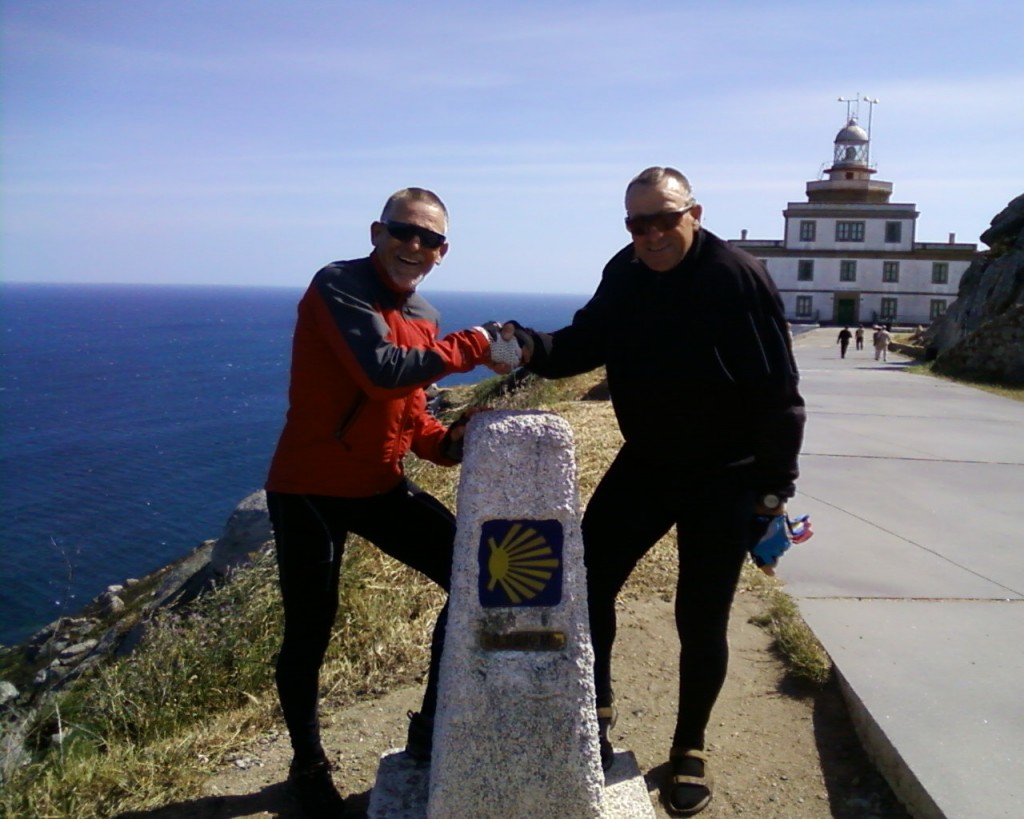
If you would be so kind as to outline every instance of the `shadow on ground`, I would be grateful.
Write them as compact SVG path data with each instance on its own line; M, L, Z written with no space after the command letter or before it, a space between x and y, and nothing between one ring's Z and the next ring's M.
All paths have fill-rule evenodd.
M859 740L834 674L826 685L813 693L814 702L813 715L814 732L832 815L836 819L860 819L867 816L885 817L889 819L911 819L910 815L901 804L885 780L869 760Z
M918 362L912 361L904 361L882 362L880 361L873 365L858 365L857 369L863 370L886 371L892 372L905 370L918 364Z
M181 819L185 817L192 819L231 819L266 814L276 819L304 819L304 815L290 797L286 784L282 782L273 784L252 793L239 795L209 796L178 802L149 810L125 812L117 815L113 819ZM337 819L365 819L369 803L370 791L345 796L345 814Z
M216 796L208 796L176 803L149 810L128 812L116 815L115 819L178 819L185 816L195 819L231 819L265 812L278 819L300 819L301 814L290 798L285 783L276 783L251 794Z

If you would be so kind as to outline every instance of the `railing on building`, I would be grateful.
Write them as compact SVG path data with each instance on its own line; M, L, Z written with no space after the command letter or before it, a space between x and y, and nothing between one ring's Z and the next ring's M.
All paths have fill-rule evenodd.
M913 250L929 251L938 250L948 250L953 249L967 251L975 251L978 245L971 243L939 242L913 242Z
M937 318L900 314L892 316L883 316L877 311L871 311L870 318L862 317L850 322L839 322L833 317L825 320L821 319L820 310L815 310L812 314L802 315L792 314L787 316L787 321L797 325L814 324L822 326L837 326L842 323L851 324L861 324L865 326L873 326L882 325L909 328L930 326Z
M928 316L916 316L912 314L897 313L896 315L881 315L876 311L872 311L872 324L883 324L887 326L916 327L916 326L927 327L936 319Z

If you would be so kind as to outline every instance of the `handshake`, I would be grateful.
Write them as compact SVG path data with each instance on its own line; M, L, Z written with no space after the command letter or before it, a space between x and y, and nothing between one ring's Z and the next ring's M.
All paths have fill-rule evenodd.
M477 328L488 336L490 343L490 361L488 366L497 373L506 374L530 362L535 350L536 341L540 335L534 331L524 328L515 321L509 321L503 324L491 321Z

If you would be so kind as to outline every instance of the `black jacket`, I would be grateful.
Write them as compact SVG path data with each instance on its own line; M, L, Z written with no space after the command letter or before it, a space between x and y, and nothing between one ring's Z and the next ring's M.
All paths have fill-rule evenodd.
M611 400L629 451L656 467L670 467L701 474L739 467L750 474L752 489L792 497L805 417L789 332L778 292L761 263L702 228L683 261L673 270L658 274L636 259L631 244L615 255L605 267L599 287L588 303L575 314L572 324L552 334L549 345L540 345L529 368L544 377L555 378L578 374L606 364Z

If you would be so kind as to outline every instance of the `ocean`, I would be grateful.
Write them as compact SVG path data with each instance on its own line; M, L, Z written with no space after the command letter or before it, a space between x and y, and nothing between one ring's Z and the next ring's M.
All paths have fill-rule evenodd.
M73 615L109 585L146 574L186 554L204 540L218 537L237 502L261 487L285 415L291 336L300 288L261 288L1 283L0 294L0 644L16 644L56 617ZM566 324L587 296L424 292L442 314L442 333L490 320L515 319L538 328L553 329ZM474 382L492 375L485 367L444 380L441 386Z

